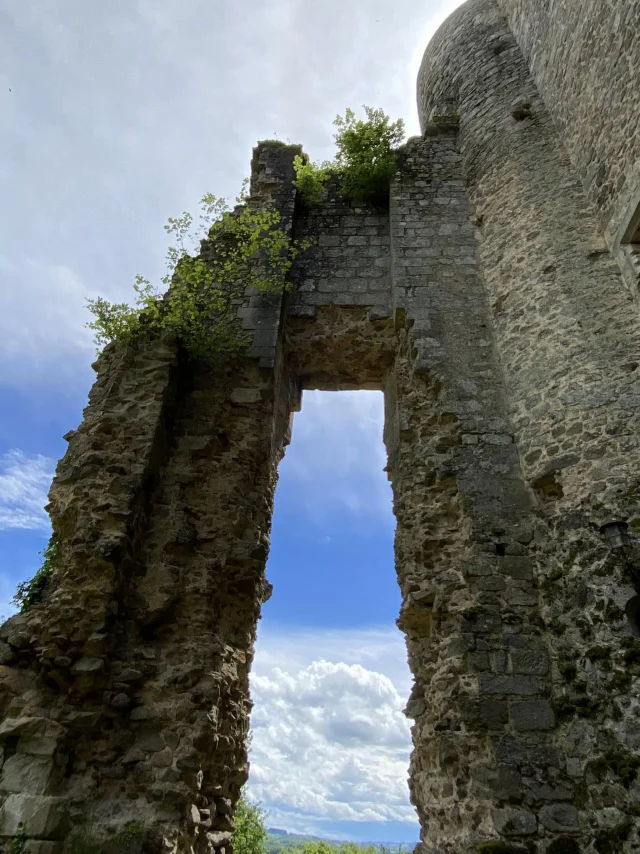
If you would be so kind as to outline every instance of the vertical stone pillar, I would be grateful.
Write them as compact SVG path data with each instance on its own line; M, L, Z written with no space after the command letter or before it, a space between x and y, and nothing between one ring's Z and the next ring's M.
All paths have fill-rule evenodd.
M3 721L0 725L5 761L0 780L0 836L6 844L23 824L33 852L228 852L235 804L247 773L248 675L260 606L270 591L264 575L277 464L288 435L289 412L296 389L284 374L280 356L281 295L263 297L249 292L240 312L243 326L252 333L252 348L246 356L213 367L188 361L173 341L151 342L130 348L110 347L98 363L99 373L82 426L70 436L70 445L52 487L50 507L60 559L43 604L2 626L4 664L0 672ZM294 200L292 147L261 143L254 153L250 205L275 205L286 233L291 234Z
M396 563L404 600L399 623L407 636L409 662L416 681L406 713L414 719L410 788L422 824L422 844L425 854L456 854L485 851L520 852L519 842L535 843L531 850L544 851L536 809L545 808L561 778L563 761L551 738L556 719L550 703L550 660L542 630L532 559L535 521L533 497L522 476L493 339L489 309L476 257L475 229L466 191L455 116L442 116L428 127L428 137L407 144L404 165L392 191L391 225L396 316L404 328L396 370L387 392L387 439L397 518Z

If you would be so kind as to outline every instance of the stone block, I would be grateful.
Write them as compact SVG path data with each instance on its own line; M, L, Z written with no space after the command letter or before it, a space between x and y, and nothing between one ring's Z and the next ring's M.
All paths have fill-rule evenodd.
M543 826L549 830L557 832L576 832L580 830L579 812L571 804L559 803L545 806L540 810L539 817Z
M4 665L12 663L16 657L16 655L14 651L10 645L3 641L0 641L0 664Z
M240 405L250 405L258 403L260 401L261 393L259 389L246 389L241 388L233 390L230 397L231 402Z
M19 649L25 648L29 642L29 635L28 622L25 616L18 614L5 621L0 627L0 638L12 647Z
M25 854L58 854L61 850L61 845L57 842L51 841L30 839L25 844Z
M555 716L548 701L542 698L510 703L510 716L512 724L517 731L543 731L552 729L555 725Z
M500 730L504 728L508 721L508 710L506 701L496 700L489 698L473 698L465 703L463 714L466 725L471 728L479 729Z
M543 675L547 673L549 669L549 657L547 651L542 648L533 648L529 649L518 649L511 651L510 655L511 669L514 674L534 675Z
M55 766L51 759L39 756L35 757L27 754L17 753L7 759L2 769L2 774L0 778L0 790L18 793L27 793L35 795L42 795L46 793L51 783Z
M56 739L62 734L62 728L57 722L47 718L22 715L24 716L12 717L6 718L0 725L0 740L10 736L17 736L21 738L31 738L44 736Z
M67 820L63 804L60 798L38 796L24 793L15 793L8 796L0 812L0 835L7 836L12 836L17 833L21 824L25 826L27 835L52 840L62 839L67 828Z
M524 580L532 580L533 576L532 564L530 558L512 555L505 555L500 562L500 568L503 573L515 579Z
M103 659L92 657L83 657L74 662L71 667L71 671L73 674L80 675L94 674L102 670L104 663Z
M59 854L61 847L57 842L51 841L30 839L25 844L25 854Z
M537 830L537 823L536 816L528 811L508 808L493 810L492 816L494 825L497 832L506 836L521 836L534 834Z
M538 681L535 677L520 675L481 673L479 676L480 693L529 696L539 692L540 686Z
M134 749L141 750L147 752L156 752L164 750L165 744L163 739L158 733L147 733L138 738L134 746Z

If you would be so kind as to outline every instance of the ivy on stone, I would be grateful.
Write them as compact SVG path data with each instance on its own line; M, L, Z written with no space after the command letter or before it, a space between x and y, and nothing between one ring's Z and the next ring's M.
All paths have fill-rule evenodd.
M10 844L9 854L26 854L26 846L28 838L25 826L21 824L17 832L13 837Z
M303 246L297 241L291 242L280 226L281 217L274 208L255 208L244 193L237 200L246 203L232 211L225 200L208 193L201 198L199 225L195 225L193 217L189 212L169 220L164 230L176 240L167 252L167 271L161 282L163 289L153 287L150 281L139 275L134 279L134 303L111 303L100 297L87 303L95 318L87 324L94 332L99 349L112 341L133 342L142 332L167 331L176 335L193 359L213 360L234 355L246 348L248 341L240 326L237 311L247 287L251 286L261 293L282 292L288 271Z
M306 205L318 204L325 196L327 182L334 175L338 177L341 193L346 199L355 203L380 202L387 197L389 185L397 170L397 148L404 138L404 122L400 119L394 122L380 109L375 109L364 105L365 119L357 119L354 110L347 108L344 116L337 116L333 123L338 129L334 137L337 149L334 161L314 164L298 154L294 161L296 176L295 185Z
M33 607L41 602L43 598L56 564L58 553L58 547L53 535L42 553L43 563L30 580L20 583L13 598L13 602L22 614L28 613Z

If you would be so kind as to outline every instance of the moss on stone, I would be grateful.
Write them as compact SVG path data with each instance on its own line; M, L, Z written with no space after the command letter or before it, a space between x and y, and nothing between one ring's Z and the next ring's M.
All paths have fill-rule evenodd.
M560 580L563 576L563 571L562 567L557 567L548 577L548 582L552 583Z
M585 656L592 662L604 661L609 659L610 655L610 651L608 648L601 646L594 646L586 651Z
M640 664L640 639L628 636L624 636L621 644L624 650L624 659L625 665L630 666L636 664Z
M609 601L606 605L603 616L609 624L622 622L625 618L625 613L623 609L618 606L613 602Z
M640 757L625 748L619 747L606 752L599 758L589 763L588 768L599 780L603 779L607 773L611 773L618 778L625 788L629 788L636 779L640 768Z
M589 787L585 780L582 780L576 787L574 795L573 804L577 809L581 810L586 808L590 801L590 794Z
M611 829L602 829L596 835L594 843L596 851L600 854L620 854L623 844L628 838L632 826L631 822L626 822Z
M559 665L559 670L564 679L568 681L574 681L577 677L577 668L575 664L571 663L564 663Z
M65 851L69 854L140 854L145 833L143 827L135 822L128 822L115 836L98 842L88 831L76 831L68 841Z
M631 687L632 683L632 675L625 671L617 671L610 680L607 685L607 691L614 693L627 693Z
M559 721L566 720L572 717L589 718L596 716L601 711L603 703L585 696L572 699L565 697L559 698L552 702L552 706L557 718Z

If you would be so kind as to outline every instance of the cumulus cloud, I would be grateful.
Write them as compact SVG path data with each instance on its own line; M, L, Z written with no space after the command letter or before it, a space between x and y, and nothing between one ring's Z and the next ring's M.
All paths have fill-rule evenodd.
M43 506L47 503L47 492L53 476L54 466L53 461L41 455L27 456L19 450L12 450L0 458L0 530L11 529L48 530L50 522Z
M293 441L281 466L281 476L286 479L288 491L305 507L310 517L321 525L332 511L393 526L391 487L381 471L386 465L386 453L382 440L384 416L382 392L369 391L319 392L308 391L303 394L303 410L294 417ZM329 443L332 453L320 453Z
M260 632L251 682L253 699L250 793L268 809L270 824L299 832L317 831L324 821L380 822L382 839L384 822L395 821L415 824L415 812L410 805L406 780L410 745L409 725L402 712L409 692L410 679L401 633L391 629L363 629L338 631L268 630Z

